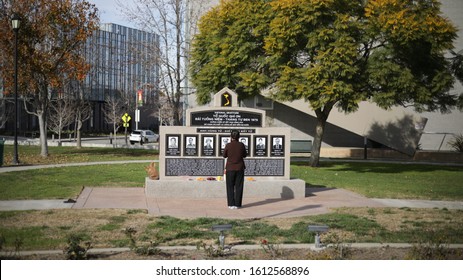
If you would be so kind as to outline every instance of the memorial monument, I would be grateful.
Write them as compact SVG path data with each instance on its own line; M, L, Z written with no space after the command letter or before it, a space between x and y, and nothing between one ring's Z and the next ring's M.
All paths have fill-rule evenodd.
M145 192L148 197L192 197L226 197L224 174L225 160L222 155L224 147L230 140L230 133L233 128L239 130L241 135L240 140L247 146L248 156L245 160L246 167L244 189L244 198L255 196L273 198L298 198L305 197L305 181L290 178L290 127L265 127L266 114L264 110L240 107L236 93L226 87L214 95L212 106L200 107L187 110L186 126L160 126L159 180L152 180L146 177Z

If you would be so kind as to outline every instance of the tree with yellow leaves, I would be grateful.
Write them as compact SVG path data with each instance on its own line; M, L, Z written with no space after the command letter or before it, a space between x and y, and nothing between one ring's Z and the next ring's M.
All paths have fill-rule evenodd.
M195 38L191 64L192 79L197 89L197 101L202 104L210 102L210 94L226 86L235 89L242 99L265 91L275 100L288 101L304 99L315 113L318 121L316 128L310 165L318 167L320 151L325 125L332 109L336 107L346 113L355 111L360 101L371 100L384 109L394 106L412 106L419 111L447 110L457 105L458 97L449 93L455 81L450 62L444 55L453 48L456 30L452 23L441 15L439 2L435 0L319 0L223 0L200 20L199 33Z

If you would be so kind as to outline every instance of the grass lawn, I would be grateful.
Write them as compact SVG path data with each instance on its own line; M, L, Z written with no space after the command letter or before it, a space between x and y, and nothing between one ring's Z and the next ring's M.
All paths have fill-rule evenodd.
M347 189L362 194L368 197L439 200L463 200L463 167L433 165L365 162L340 162L321 162L321 167L317 168L308 167L306 163L291 163L291 177L303 179L309 186L318 187L330 187ZM0 173L0 200L27 199L51 199L74 198L79 194L83 186L142 187L146 173L145 168L148 163L128 163L126 164L86 166L54 168L4 173ZM20 149L25 154L20 157L22 162L32 164L49 164L53 163L128 160L142 159L153 160L158 158L157 151L134 149L89 148L77 149L71 147L50 147L50 158L42 159L39 155L39 147L25 146ZM8 155L11 156L11 146L6 146Z
M57 199L76 198L85 186L118 187L143 187L145 178L147 175L144 169L149 163L131 163L129 164L101 165L54 168L49 168L25 171L20 171L4 173L0 173L0 200L33 199Z
M359 162L321 162L321 167L317 168L308 168L305 163L295 163L291 165L291 177L303 179L310 185L316 187L330 187L347 189L364 195L368 197L381 198L416 199L439 200L463 200L463 167L459 167L432 165L389 163Z
M36 146L19 146L18 151L18 156L21 164L27 165L48 164L54 164L76 162L88 162L111 161L136 160L147 160L158 159L158 151L156 150L133 149L117 148L85 148L77 149L74 147L49 147L49 155L46 159L40 156L40 147ZM13 154L13 145L4 145L4 166L11 165Z
M210 218L180 219L169 217L154 217L141 210L103 209L87 209L78 211L70 209L31 211L10 211L0 212L0 238L3 248L12 248L17 240L21 242L21 250L42 249L64 249L69 235L78 235L85 241L91 242L93 247L124 247L130 245L130 239L123 231L132 227L136 232L135 238L139 244L147 244L151 241L161 245L193 245L199 242L215 244L218 234L209 230L212 224L232 223L234 227L227 235L227 243L242 244L258 244L265 239L272 244L285 243L312 243L315 236L307 231L307 224L328 224L331 230L323 237L324 242L334 244L357 242L427 243L431 246L450 243L463 243L463 236L458 233L463 231L463 211L443 209L339 208L328 214L285 219L237 220L214 219ZM322 162L321 168L311 168L301 163L291 164L291 177L304 179L309 186L345 188L371 197L386 198L407 198L457 200L463 199L463 167L453 167L409 164L341 162ZM142 187L148 163L127 163L123 164L52 168L4 173L0 173L0 200L23 199L58 199L75 198L84 186L101 186ZM120 149L78 149L66 147L50 147L51 156L43 161L38 155L38 147L20 147L23 153L19 159L30 164L146 159L150 160L157 159L157 152L146 150ZM6 146L7 157L11 157L11 147Z

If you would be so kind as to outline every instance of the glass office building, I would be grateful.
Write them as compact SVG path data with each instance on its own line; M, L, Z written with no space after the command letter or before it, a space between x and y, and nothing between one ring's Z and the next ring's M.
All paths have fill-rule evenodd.
M83 82L74 81L69 84L72 94L81 95L92 104L92 117L84 123L82 130L87 131L106 132L110 131L110 124L106 123L103 110L107 96L131 101L127 107L127 113L134 117L136 97L138 89L143 89L143 100L142 121L144 127L154 129L158 121L155 117L156 113L151 111L156 110L158 86L159 65L158 61L159 55L159 35L111 23L101 24L100 30L95 31L94 35L88 39L82 51L90 67L89 71ZM38 131L38 123L36 117L27 113L23 106L19 106L18 133L22 136L29 136ZM14 119L10 117L0 124L2 130L12 132L14 127ZM1 111L3 115L13 110L13 103L1 101ZM59 96L61 90L51 90L52 99ZM0 98L4 97L0 82ZM73 130L73 124L68 129Z
M102 110L105 100L108 96L130 100L130 104L135 104L137 92L139 89L143 90L143 101L145 113L148 105L156 103L157 98L157 89L159 70L159 40L158 35L151 33L111 23L101 25L100 29L88 40L85 50L85 56L91 67L83 84L83 90L86 97L94 103L93 115L86 127L87 130L103 130L107 127ZM133 116L135 105L126 111ZM151 125L146 125L151 127L154 120L150 120Z
M93 100L104 101L105 96L109 93L134 94L139 87L149 84L152 85L156 84L159 70L157 61L158 45L158 37L154 34L115 24L110 23L103 24L93 37L88 40L85 55L88 61L91 65L91 69L85 80L85 85L87 89L91 90Z

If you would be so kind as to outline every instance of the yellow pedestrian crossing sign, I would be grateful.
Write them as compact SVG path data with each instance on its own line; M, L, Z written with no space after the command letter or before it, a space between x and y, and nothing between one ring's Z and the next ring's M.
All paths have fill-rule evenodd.
M121 120L122 118L123 123L123 127L129 127L129 123L131 119L130 115L127 113L126 113L122 116Z

